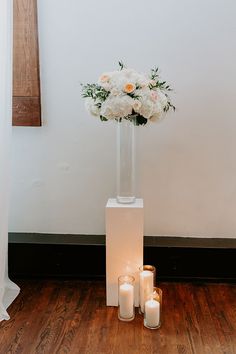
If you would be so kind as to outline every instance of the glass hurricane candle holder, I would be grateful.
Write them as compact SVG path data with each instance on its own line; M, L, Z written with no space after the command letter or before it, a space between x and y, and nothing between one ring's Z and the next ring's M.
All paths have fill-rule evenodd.
M144 313L144 306L148 296L151 295L156 284L156 269L154 266L150 265L144 265L139 268L140 273L139 274L139 311L140 313Z
M134 285L135 279L133 276L129 275L123 275L118 278L118 318L123 321L131 321L134 319L135 315L134 294Z
M153 293L150 295L148 297L144 307L144 326L147 328L152 329L156 329L160 327L161 325L161 319L162 299L162 291L160 288L154 287L153 289Z

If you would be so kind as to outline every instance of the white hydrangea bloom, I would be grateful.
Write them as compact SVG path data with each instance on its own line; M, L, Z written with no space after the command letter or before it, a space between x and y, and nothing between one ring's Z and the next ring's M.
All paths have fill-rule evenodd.
M137 90L136 92L139 97L139 102L140 100L141 106L135 111L145 118L148 119L153 115L154 109L154 103L152 100L151 95L151 91L148 87L146 88Z
M101 110L101 115L109 119L120 118L126 117L126 116L131 114L132 112L133 99L130 97L126 95L121 95L117 96L110 96L102 103Z
M100 116L100 109L95 105L95 101L91 98L86 98L85 102L85 106L88 112L94 116Z
M160 101L157 101L154 105L153 113L150 118L150 121L158 121L162 119L163 115L163 109L161 104Z

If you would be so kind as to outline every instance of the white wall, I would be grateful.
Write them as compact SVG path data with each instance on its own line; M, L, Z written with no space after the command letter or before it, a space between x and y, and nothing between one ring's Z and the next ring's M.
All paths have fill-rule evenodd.
M115 196L115 125L100 122L86 113L80 94L80 82L94 82L102 71L115 69L119 60L143 72L156 65L161 68L163 77L175 87L174 101L177 107L177 113L171 114L160 124L138 129L138 186L137 195L143 197L145 202L145 235L166 235L212 237L236 237L236 125L235 108L236 56L235 25L236 2L232 0L150 0L146 1L108 0L38 0L43 114L43 128L13 128L13 184L10 231L92 234L104 234L104 207L108 197Z

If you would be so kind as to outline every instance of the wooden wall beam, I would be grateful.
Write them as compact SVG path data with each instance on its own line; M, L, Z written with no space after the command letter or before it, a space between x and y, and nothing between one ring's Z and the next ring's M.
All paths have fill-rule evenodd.
M41 113L40 90L39 59L37 17L37 0L13 0L14 7L13 8L13 126L41 126Z

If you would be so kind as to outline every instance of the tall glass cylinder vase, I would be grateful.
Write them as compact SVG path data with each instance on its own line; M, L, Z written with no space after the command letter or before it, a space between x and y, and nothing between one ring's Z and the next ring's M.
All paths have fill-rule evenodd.
M117 124L117 202L125 204L128 203L133 203L135 200L135 121L131 121L126 119L121 119Z

